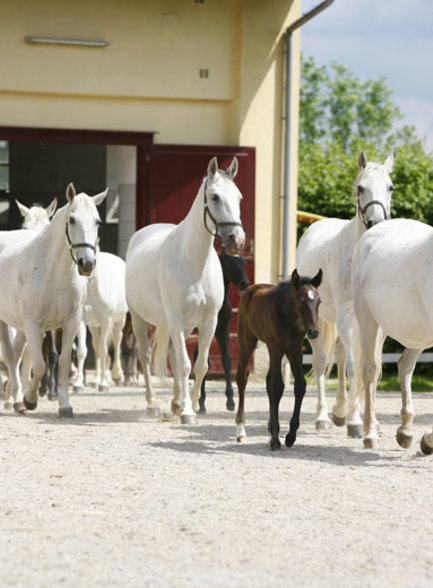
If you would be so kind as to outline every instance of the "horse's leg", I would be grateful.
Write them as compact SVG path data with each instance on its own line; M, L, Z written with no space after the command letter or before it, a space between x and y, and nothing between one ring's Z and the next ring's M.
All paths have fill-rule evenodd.
M331 418L335 425L340 427L346 425L346 406L347 402L346 379L346 352L341 338L338 335L335 347L335 358L337 367L338 385L336 395L336 402L332 411Z
M398 368L402 400L401 417L402 424L397 430L396 438L399 445L404 448L411 448L413 437L413 429L414 409L412 399L412 393L411 384L413 372L416 366L416 362L422 351L423 350L406 348L398 361Z
M23 398L19 373L19 365L16 356L15 350L11 338L11 333L7 324L1 321L0 322L0 344L2 352L2 358L8 370L8 381L6 387L6 403L11 397L13 400L13 407L16 412L23 413L25 409L23 402Z
M17 367L17 374L21 373L20 380L21 384L20 388L22 389L23 378L27 378L27 382L29 382L31 377L31 360L30 355L27 351L26 341L24 333L20 331L16 332L14 337L10 328L8 326L9 340L13 348L14 363ZM4 406L7 410L13 408L15 403L11 393L12 387L6 386L4 397Z
M175 357L175 365L173 370L175 381L177 380L180 384L180 402L182 406L181 421L182 424L196 424L196 415L194 410L189 388L189 376L191 372L191 362L187 352L185 335L176 321L172 319L169 330L173 345ZM199 344L199 351L197 361L199 365L199 369L194 386L195 392L194 401L198 410L198 402L199 392L203 376L201 362L204 355L203 346ZM202 333L199 334L201 339Z
M248 364L251 356L257 344L257 340L251 333L245 334L244 328L240 326L239 337L239 359L236 376L236 380L239 396L237 413L235 418L236 428L236 438L238 442L243 442L246 440L245 419L244 403L245 395L245 390L248 378Z
M94 351L95 361L95 372L94 379L91 385L97 388L101 382L102 375L101 370L101 360L100 343L102 327L96 326L92 326L88 325L89 330L91 334L92 346Z
M147 414L150 416L155 416L159 415L159 410L155 393L152 384L150 371L151 351L149 340L149 324L132 311L130 310L133 330L137 341L139 359L143 369L144 374L147 406Z
M91 329L92 335L92 339L97 359L97 370L99 369L99 373L97 372L95 376L95 383L97 382L98 391L105 392L103 391L108 391L109 387L108 382L108 364L109 360L108 353L108 336L110 329L111 318L107 318L100 326L93 329Z
M281 449L281 444L279 438L280 425L279 424L279 404L284 391L284 384L281 366L282 355L278 348L272 348L268 346L270 361L270 365L266 380L266 386L269 403L269 412L268 431L270 435L269 445L271 450Z
M114 355L113 364L111 372L112 378L116 385L120 385L124 379L124 376L121 364L121 348L122 334L124 323L124 316L123 319L113 323L112 332L112 336L114 351Z
M73 392L80 392L84 390L84 365L87 354L87 346L86 341L87 327L85 321L81 320L80 323L77 334L77 375L73 387Z
M198 345L198 354L194 366L194 371L195 379L192 391L192 405L194 410L198 412L199 408L199 394L203 380L207 373L209 365L208 361L209 355L209 350L215 331L217 319L216 317L212 320L208 320L205 324L200 326L199 330Z
M290 354L288 357L294 378L294 389L295 401L293 413L290 422L290 428L285 440L285 445L288 447L292 447L296 439L296 435L300 422L300 414L303 400L306 390L306 382L303 371L302 350L302 340L298 347L291 350Z
M59 353L56 346L56 332L52 330L49 334L51 346L48 356L49 364L48 368L49 374L49 384L48 397L51 401L58 397L58 369Z
M62 346L58 364L58 387L59 415L60 417L69 418L73 418L73 410L69 401L68 384L72 353L72 348L75 337L80 328L80 319L76 320L73 316L67 323L63 325L62 338Z
M381 353L383 341L382 331L369 311L367 307L360 302L359 315L363 317L362 324L359 324L360 342L362 353L361 369L365 395L364 424L364 438L363 443L365 448L376 449L378 442L378 432L377 421L375 415L375 402L377 381L381 370Z
M25 327L25 334L29 350L31 355L32 367L32 377L25 389L23 401L25 406L29 410L35 410L38 402L38 391L40 382L46 370L46 365L42 350L42 344L43 336L38 325L33 323L28 323Z
M199 413L201 414L205 414L206 412L206 374L203 378L200 389L199 404ZM197 344L194 350L193 357L194 367L196 362L198 354L198 344Z
M226 398L226 409L233 412L235 408L234 397L234 393L232 385L231 372L231 358L229 352L229 322L220 321L217 326L215 333L215 336L220 350L223 368L225 374L226 388L225 392Z
M176 369L176 362L175 351L172 343L170 340L168 347L168 355L171 367L172 367L173 381L173 397L171 405L171 409L173 414L177 415L181 415L182 411L182 392L181 390L182 382L183 381L179 380L178 373ZM198 353L198 345L197 347L197 355Z
M326 397L325 382L326 366L327 360L323 343L323 330L325 324L324 321L320 320L319 327L319 336L315 339L310 340L310 344L312 349L312 364L316 379L317 385L318 402L317 406L315 426L316 430L323 431L328 430L332 423L328 415L328 407Z
M340 338L345 350L346 360L346 369L349 382L349 399L350 413L348 412L347 403L347 397L345 388L341 397L336 398L337 402L333 409L333 418L334 422L346 418L348 436L358 438L362 436L362 421L359 410L359 384L358 363L355 359L354 354L354 338L355 334L354 327L355 316L354 318L353 307L340 312L337 317L337 326Z

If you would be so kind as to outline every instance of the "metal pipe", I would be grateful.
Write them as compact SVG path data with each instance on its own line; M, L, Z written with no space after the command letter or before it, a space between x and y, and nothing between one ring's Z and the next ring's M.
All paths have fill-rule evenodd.
M291 174L290 155L290 135L291 113L291 92L292 94L291 79L292 74L291 67L291 63L292 53L291 49L292 37L293 32L332 4L334 0L326 0L302 16L290 25L286 30L286 82L285 105L285 119L286 123L285 128L284 163L284 183L283 206L283 232L282 245L283 249L282 268L282 274L283 278L289 275L289 241L290 233L289 229L290 209L290 178Z

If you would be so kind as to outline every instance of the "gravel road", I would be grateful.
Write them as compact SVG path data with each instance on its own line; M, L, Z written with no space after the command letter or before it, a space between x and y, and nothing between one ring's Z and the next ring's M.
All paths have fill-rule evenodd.
M377 451L364 450L360 440L348 439L344 428L318 434L314 429L315 393L309 390L304 402L301 426L295 447L271 453L267 446L267 396L262 384L249 385L246 397L247 443L236 444L234 414L226 412L222 382L208 383L208 411L194 427L146 417L144 396L138 389L121 387L102 394L88 388L82 395L72 397L75 419L59 420L56 404L42 398L36 411L22 416L0 409L1 476L0 581L1 587L202 587L384 587L425 587L433 584L433 503L432 480L433 458L419 455L419 437L433 425L433 394L415 395L415 446L407 451L399 448L395 440L400 408L399 394L378 395L378 415L382 428L381 448ZM281 436L286 435L294 394L286 392L281 404ZM160 391L162 411L169 411L170 393Z

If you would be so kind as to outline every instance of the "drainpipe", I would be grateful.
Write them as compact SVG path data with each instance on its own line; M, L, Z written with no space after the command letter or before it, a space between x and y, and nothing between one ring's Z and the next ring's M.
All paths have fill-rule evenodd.
M282 274L283 278L287 277L289 273L289 228L290 206L290 178L291 174L290 155L290 135L291 113L291 95L292 91L291 82L292 71L291 70L292 48L292 33L325 9L332 4L334 0L326 0L302 16L286 29L286 81L285 104L285 118L286 122L285 129L284 162L284 183L283 206L283 243Z

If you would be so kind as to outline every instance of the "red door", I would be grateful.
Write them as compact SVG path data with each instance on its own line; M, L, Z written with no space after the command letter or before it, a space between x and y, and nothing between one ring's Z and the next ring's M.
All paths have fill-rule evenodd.
M241 207L241 216L247 239L243 255L246 259L246 270L251 283L254 281L254 257L253 253L254 235L255 169L255 149L239 147L169 145L152 144L149 147L148 181L146 202L138 205L137 229L149 223L162 222L179 223L187 214L197 193L211 157L217 156L219 166L222 170L229 166L234 155L239 159L239 170L235 181L243 196ZM237 339L236 335L237 325L237 309L240 296L238 289L230 285L230 300L234 311L231 326L230 346L233 372L236 368L238 357ZM210 352L210 374L223 374L219 351L214 340ZM195 344L193 336L188 345L190 352Z

